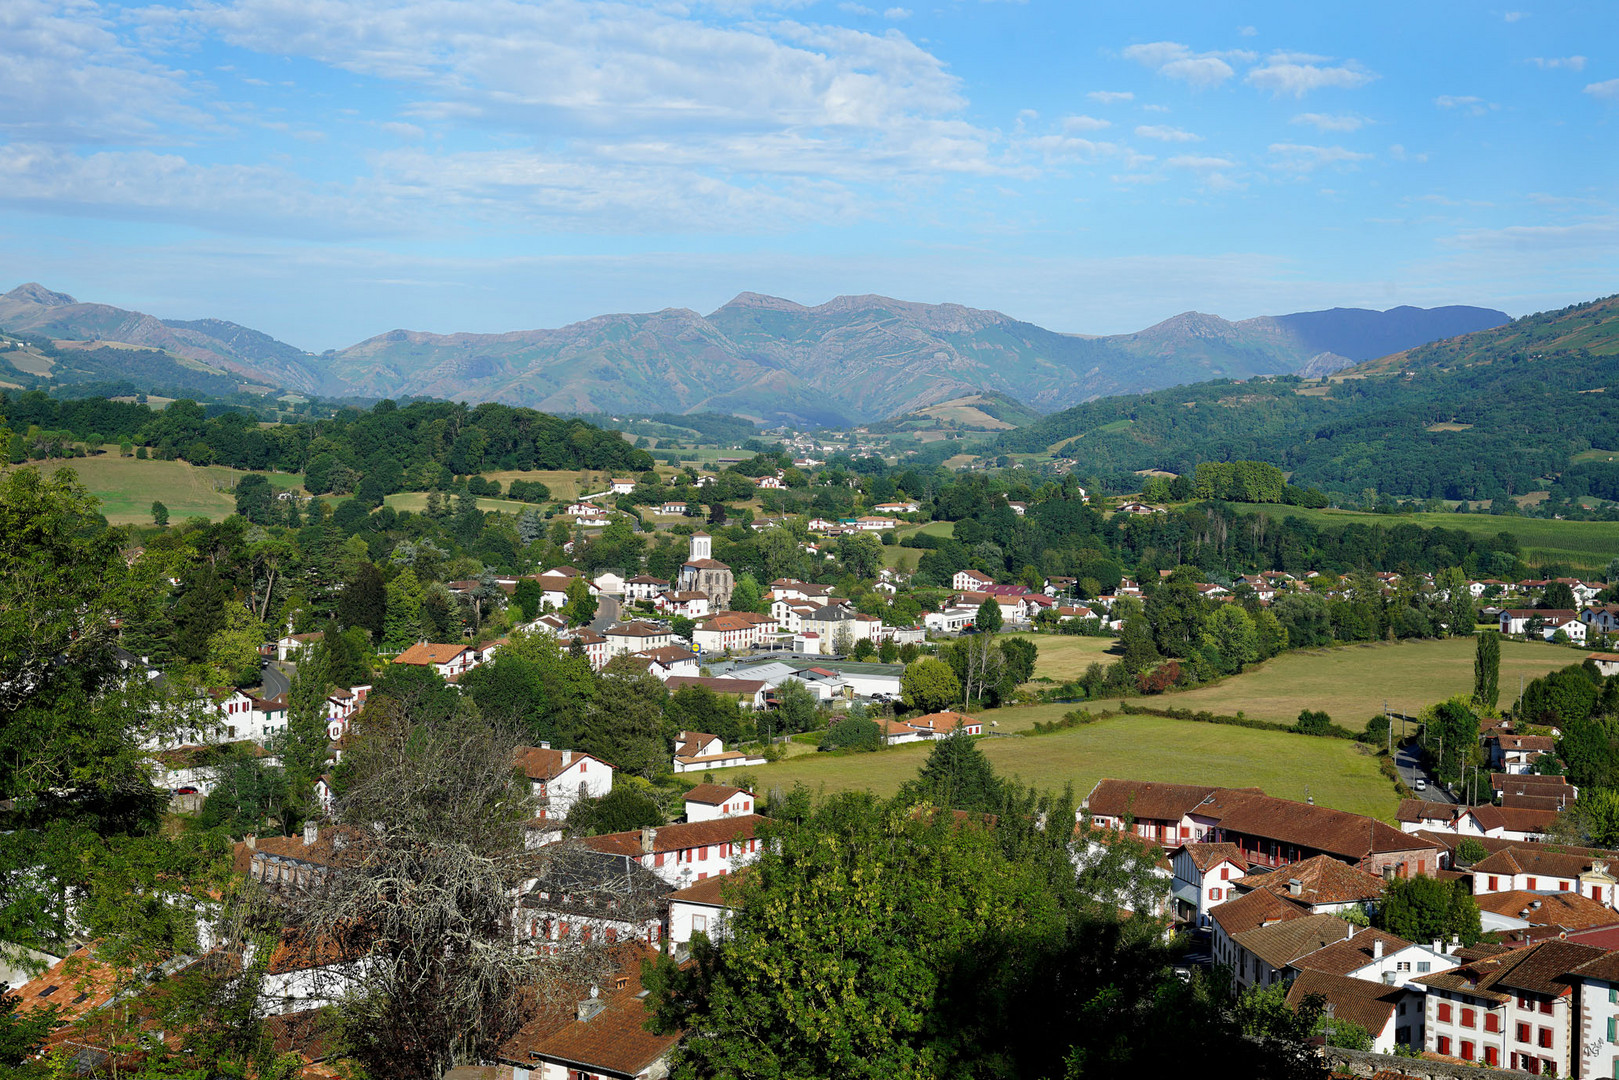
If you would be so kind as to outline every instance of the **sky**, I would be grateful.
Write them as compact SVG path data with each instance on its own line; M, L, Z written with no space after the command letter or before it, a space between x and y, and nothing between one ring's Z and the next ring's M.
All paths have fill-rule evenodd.
M1336 306L1478 304L1524 315L1619 291L1619 3L1259 3L954 0L948 3L546 0L197 0L192 3L0 0L0 291L26 281L167 318L228 318L316 352L398 328L487 332L556 326L604 313L687 307L706 313L746 290L813 304L859 292L996 309L1055 330L1098 334L1134 331L1188 309L1235 318Z

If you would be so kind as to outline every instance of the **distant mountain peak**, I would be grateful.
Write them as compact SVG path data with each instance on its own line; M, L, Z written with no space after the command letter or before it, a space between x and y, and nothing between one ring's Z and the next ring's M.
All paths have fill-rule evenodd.
M53 307L74 305L79 302L72 296L50 290L35 282L29 282L15 288L5 295L7 299L38 304L42 306Z
M746 291L740 293L718 310L745 308L797 312L808 310L805 306L794 301L766 294Z

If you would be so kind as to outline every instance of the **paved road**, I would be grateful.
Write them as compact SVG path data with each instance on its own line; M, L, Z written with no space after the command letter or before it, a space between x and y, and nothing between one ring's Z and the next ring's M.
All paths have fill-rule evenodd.
M1446 803L1453 803L1457 801L1420 766L1420 747L1413 745L1408 747L1395 747L1395 762L1402 778L1406 783L1414 788L1416 779L1420 777L1428 781L1427 789L1416 792L1418 798L1430 801Z
M596 616L589 625L590 629L598 633L602 633L617 622L620 614L620 601L615 597L604 594L598 598L598 610Z
M290 691L290 674L293 666L289 664L284 665L272 660L269 665L264 668L262 674L262 694L265 699L275 698L286 692Z

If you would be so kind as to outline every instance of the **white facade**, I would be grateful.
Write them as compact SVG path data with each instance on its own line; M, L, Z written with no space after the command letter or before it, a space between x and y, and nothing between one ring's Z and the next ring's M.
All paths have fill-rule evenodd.
M686 817L688 822L699 822L743 815L750 815L754 813L755 799L751 793L741 789L731 789L732 793L717 804L704 801L695 801L689 798L685 802Z

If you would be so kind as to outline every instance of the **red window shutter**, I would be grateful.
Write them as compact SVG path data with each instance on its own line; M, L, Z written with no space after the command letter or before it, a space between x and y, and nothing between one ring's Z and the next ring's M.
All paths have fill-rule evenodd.
M1450 1022L1452 1015L1451 1004L1441 1002L1437 1008L1437 1019L1442 1022Z

